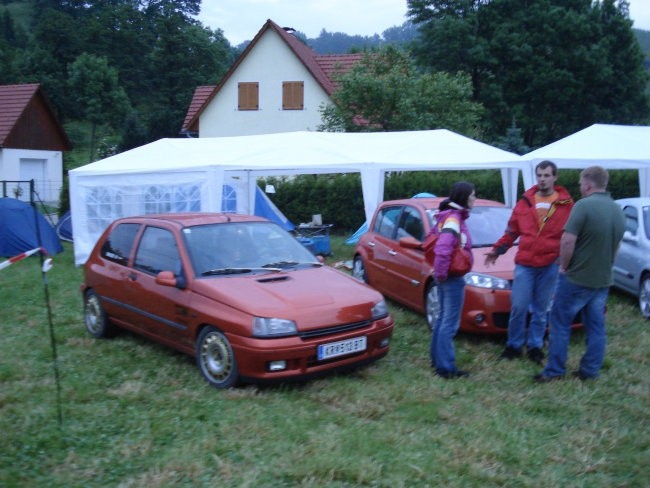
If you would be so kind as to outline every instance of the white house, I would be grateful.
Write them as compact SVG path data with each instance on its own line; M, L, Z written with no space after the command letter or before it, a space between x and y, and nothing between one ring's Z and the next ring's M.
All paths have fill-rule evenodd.
M345 72L362 58L363 54L318 55L292 34L293 29L281 27L269 19L236 61L217 86L201 86L196 89L182 128L181 133L206 137L252 135L299 131L315 131L321 123L319 107L328 102L336 86L332 76L339 72Z
M47 203L58 204L63 178L62 152L71 150L71 144L63 128L57 119L54 111L39 84L19 84L15 85L0 85L0 197L15 197L29 202L30 192L28 181L34 180L34 188L39 199Z

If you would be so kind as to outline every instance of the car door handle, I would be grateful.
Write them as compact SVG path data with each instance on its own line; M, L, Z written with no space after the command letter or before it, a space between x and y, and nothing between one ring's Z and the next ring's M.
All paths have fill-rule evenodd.
M388 251L388 255L389 254L393 256L397 255L397 252L391 249L392 250Z
M137 274L133 272L132 272L127 275L127 279L131 281L137 281Z

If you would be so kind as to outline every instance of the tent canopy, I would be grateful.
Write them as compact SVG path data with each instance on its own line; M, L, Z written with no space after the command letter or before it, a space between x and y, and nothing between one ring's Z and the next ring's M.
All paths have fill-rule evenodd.
M599 165L608 169L634 169L639 170L640 193L644 196L649 195L650 185L648 178L648 170L650 166L650 126L634 126L595 124L521 157L530 162L530 170L523 173L525 187L529 188L535 181L534 167L543 160L551 160L560 168L580 169L595 165Z
M29 204L14 198L0 198L0 256L7 257L12 257L22 253L42 246L50 256L62 252L63 247L54 229L41 213Z
M429 131L357 133L297 132L247 136L189 139L163 139L70 171L70 184L72 219L75 232L75 263L84 263L102 230L114 219L126 215L171 211L221 211L227 198L236 199L237 213L254 213L256 177L307 174L361 172L365 217L370 219L376 207L383 199L385 173L391 171L501 169L506 204L511 205L516 199L518 173L524 161L516 155L443 129Z

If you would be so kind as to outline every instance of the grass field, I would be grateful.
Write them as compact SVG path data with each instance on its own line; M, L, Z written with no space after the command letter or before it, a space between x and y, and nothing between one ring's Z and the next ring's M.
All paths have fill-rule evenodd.
M371 366L351 373L290 386L270 387L247 386L222 392L207 386L190 358L125 332L112 340L93 340L83 326L79 287L83 270L74 267L71 247L67 246L47 276L60 373L62 425L57 422L57 399L43 283L37 258L27 259L0 271L0 487L452 487L644 487L650 478L650 423L649 324L640 318L633 298L615 292L610 295L608 320L609 344L602 378L586 384L574 379L536 386L530 378L540 369L527 361L503 362L498 360L504 340L462 335L456 338L458 366L473 372L471 378L447 382L431 374L428 357L429 335L423 317L390 303L396 325L390 355ZM569 367L574 370L583 350L584 334L578 333L572 337ZM352 250L338 237L332 237L333 261L349 259Z

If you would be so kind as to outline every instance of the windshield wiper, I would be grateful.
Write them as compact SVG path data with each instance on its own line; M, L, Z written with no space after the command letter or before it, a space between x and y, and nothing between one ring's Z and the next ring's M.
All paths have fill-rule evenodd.
M200 274L203 276L225 275L238 274L244 274L253 272L257 271L272 272L279 272L282 270L278 268L269 267L265 267L259 268L221 268L205 271Z
M286 261L279 261L277 262L269 263L263 266L263 268L286 268L293 267L301 265L318 266L322 266L322 263L316 262L308 262Z

